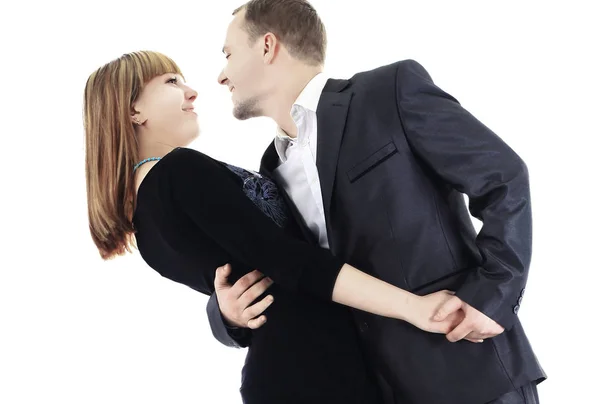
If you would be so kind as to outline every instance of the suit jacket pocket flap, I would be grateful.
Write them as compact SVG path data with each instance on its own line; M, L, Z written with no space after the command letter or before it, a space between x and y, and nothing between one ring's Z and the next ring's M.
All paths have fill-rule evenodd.
M397 149L393 141L391 141L369 156L354 166L352 169L348 170L347 175L350 181L350 182L354 182L387 158L388 157L397 151Z

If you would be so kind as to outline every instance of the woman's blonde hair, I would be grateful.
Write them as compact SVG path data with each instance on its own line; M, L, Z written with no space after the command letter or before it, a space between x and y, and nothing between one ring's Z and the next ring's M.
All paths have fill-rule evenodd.
M84 98L85 163L89 226L93 240L99 250L101 257L106 260L131 251L131 247L135 245L132 218L135 207L134 165L138 162L138 146L131 116L134 112L133 105L146 83L157 76L169 73L181 74L180 69L171 59L157 52L146 51L125 54L101 67L89 76L85 87Z

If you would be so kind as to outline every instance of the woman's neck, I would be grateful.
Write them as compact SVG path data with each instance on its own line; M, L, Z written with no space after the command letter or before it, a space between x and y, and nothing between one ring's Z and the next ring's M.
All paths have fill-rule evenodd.
M162 158L175 149L175 147L167 144L155 142L140 142L138 153L138 157L139 161L137 163L149 158L156 157ZM142 182L147 174L158 161L155 160L146 162L138 167L134 174L135 188L136 196Z
M139 160L141 161L148 158L154 157L158 157L162 158L177 147L169 145L162 143L153 142L148 144L141 143L139 147L138 156ZM150 164L151 163L147 163L143 165Z
M136 197L138 192L138 191L144 179L153 166L159 162L157 161L150 161L140 166L136 171L134 175L135 187L135 191Z

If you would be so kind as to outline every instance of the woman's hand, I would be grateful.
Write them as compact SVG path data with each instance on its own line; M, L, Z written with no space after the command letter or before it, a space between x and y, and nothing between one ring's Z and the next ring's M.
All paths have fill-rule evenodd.
M463 320L465 315L463 311L459 310L454 312L444 320L439 322L432 319L442 305L453 297L454 291L443 290L423 296L417 296L416 301L415 308L409 319L407 319L410 323L424 331L434 333L447 334L453 330ZM483 342L483 340L467 339L472 342Z

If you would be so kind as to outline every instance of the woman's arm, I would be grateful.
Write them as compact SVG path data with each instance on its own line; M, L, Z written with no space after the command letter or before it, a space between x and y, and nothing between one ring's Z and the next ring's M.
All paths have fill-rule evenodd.
M306 292L321 298L380 315L405 320L422 329L435 332L447 332L457 319L451 318L442 323L429 321L438 306L452 296L446 292L440 292L424 297L417 296L366 274L334 257L328 250L303 242L290 236L259 210L244 193L240 184L221 164L192 149L177 149L168 157L170 169L169 181L173 198L176 204L192 221L235 259L261 271L287 290Z
M451 331L460 321L463 317L461 313L454 313L452 317L441 323L432 320L433 316L439 307L453 296L452 292L444 290L423 296L419 296L378 279L357 269L349 264L345 264L339 274L333 290L332 300L338 303L382 316L404 320L425 331L445 334Z

